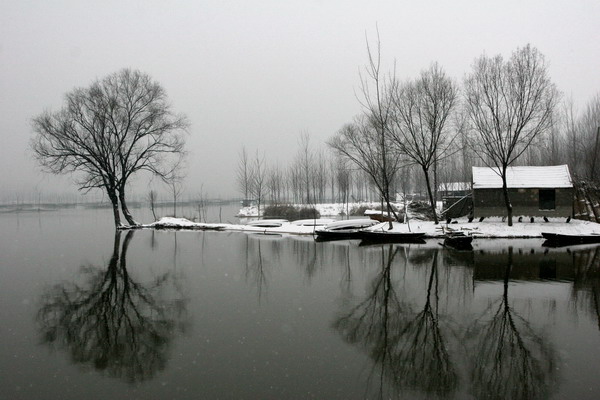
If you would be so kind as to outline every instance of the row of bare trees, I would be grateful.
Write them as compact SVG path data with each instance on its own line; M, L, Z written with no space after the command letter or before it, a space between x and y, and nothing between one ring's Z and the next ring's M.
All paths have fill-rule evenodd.
M283 166L278 163L268 164L264 155L257 151L251 157L246 147L242 147L239 154L236 176L237 189L245 199L251 199L256 201L260 211L265 203L276 204L309 204L324 203L329 201L344 203L351 201L377 200L376 190L365 175L347 162L322 150L316 150L312 145L310 135L304 131L299 137L299 147L296 155L290 165Z
M460 96L458 86L436 62L416 78L401 82L394 71L384 74L381 69L381 53L379 39L374 52L367 42L368 58L365 75L361 77L361 103L364 111L351 123L345 126L330 140L329 145L339 154L351 161L371 177L389 208L389 183L402 167L416 164L422 171L435 223L439 223L435 210L438 169L448 159L460 159L464 178L467 160L466 149L478 158L478 162L493 168L502 179L509 226L512 224L512 210L506 182L507 168L523 155L534 141L551 131L559 98L558 91L550 80L544 56L535 48L528 45L515 51L507 61L500 55L492 57L484 55L475 60L471 72L466 75ZM463 157L453 157L461 153Z

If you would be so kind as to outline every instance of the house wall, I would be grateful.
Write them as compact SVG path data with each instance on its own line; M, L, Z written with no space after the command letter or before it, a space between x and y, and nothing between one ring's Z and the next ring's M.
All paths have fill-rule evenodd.
M443 217L446 218L456 218L468 215L470 214L473 207L472 202L472 196L462 196L458 197L443 197L443 210L445 210Z
M535 188L522 188L520 189L509 189L509 197L513 207L513 216L528 216L567 217L573 215L573 188L565 188L555 189L556 197L555 210L539 210L539 189ZM473 208L475 218L493 216L506 216L506 209L502 189L473 189Z

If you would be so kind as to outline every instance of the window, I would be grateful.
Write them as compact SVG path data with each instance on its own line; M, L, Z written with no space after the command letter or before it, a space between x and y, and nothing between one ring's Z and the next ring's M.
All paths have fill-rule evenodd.
M539 210L555 210L556 206L556 200L555 189L539 189Z

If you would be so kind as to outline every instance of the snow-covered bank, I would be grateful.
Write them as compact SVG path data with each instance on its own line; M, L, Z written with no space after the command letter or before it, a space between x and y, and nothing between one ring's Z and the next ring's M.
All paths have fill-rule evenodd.
M499 218L488 218L481 222L470 222L462 218L451 224L441 223L436 225L431 221L412 220L407 224L394 222L392 231L401 232L424 232L428 238L442 237L449 230L459 230L477 237L486 238L542 238L541 232L581 235L592 234L600 234L600 223L577 220L572 220L567 224L563 218L552 218L547 222L524 222L515 222L511 228ZM287 222L278 227L262 227L249 225L233 224L199 223L193 222L183 218L172 218L168 217L147 225L142 225L141 228L193 230L219 230L274 234L311 235L317 227ZM388 230L388 222L374 225L373 230Z
M153 223L140 225L140 228L168 229L200 230L223 230L230 226L229 224L205 223L200 223L194 222L184 218L164 217L159 220Z

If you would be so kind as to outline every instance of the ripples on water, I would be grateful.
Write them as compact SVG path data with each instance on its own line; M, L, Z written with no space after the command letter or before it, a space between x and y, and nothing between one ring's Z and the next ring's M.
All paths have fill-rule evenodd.
M50 213L0 216L0 252L2 313L0 398L144 398L496 398L500 399L571 398L596 398L600 392L596 371L600 365L600 248L592 245L549 250L538 240L475 241L474 252L457 252L442 247L433 239L422 245L382 245L361 247L354 241L315 243L311 238L219 232L156 232L147 230L114 234L109 213L102 210L66 210Z

